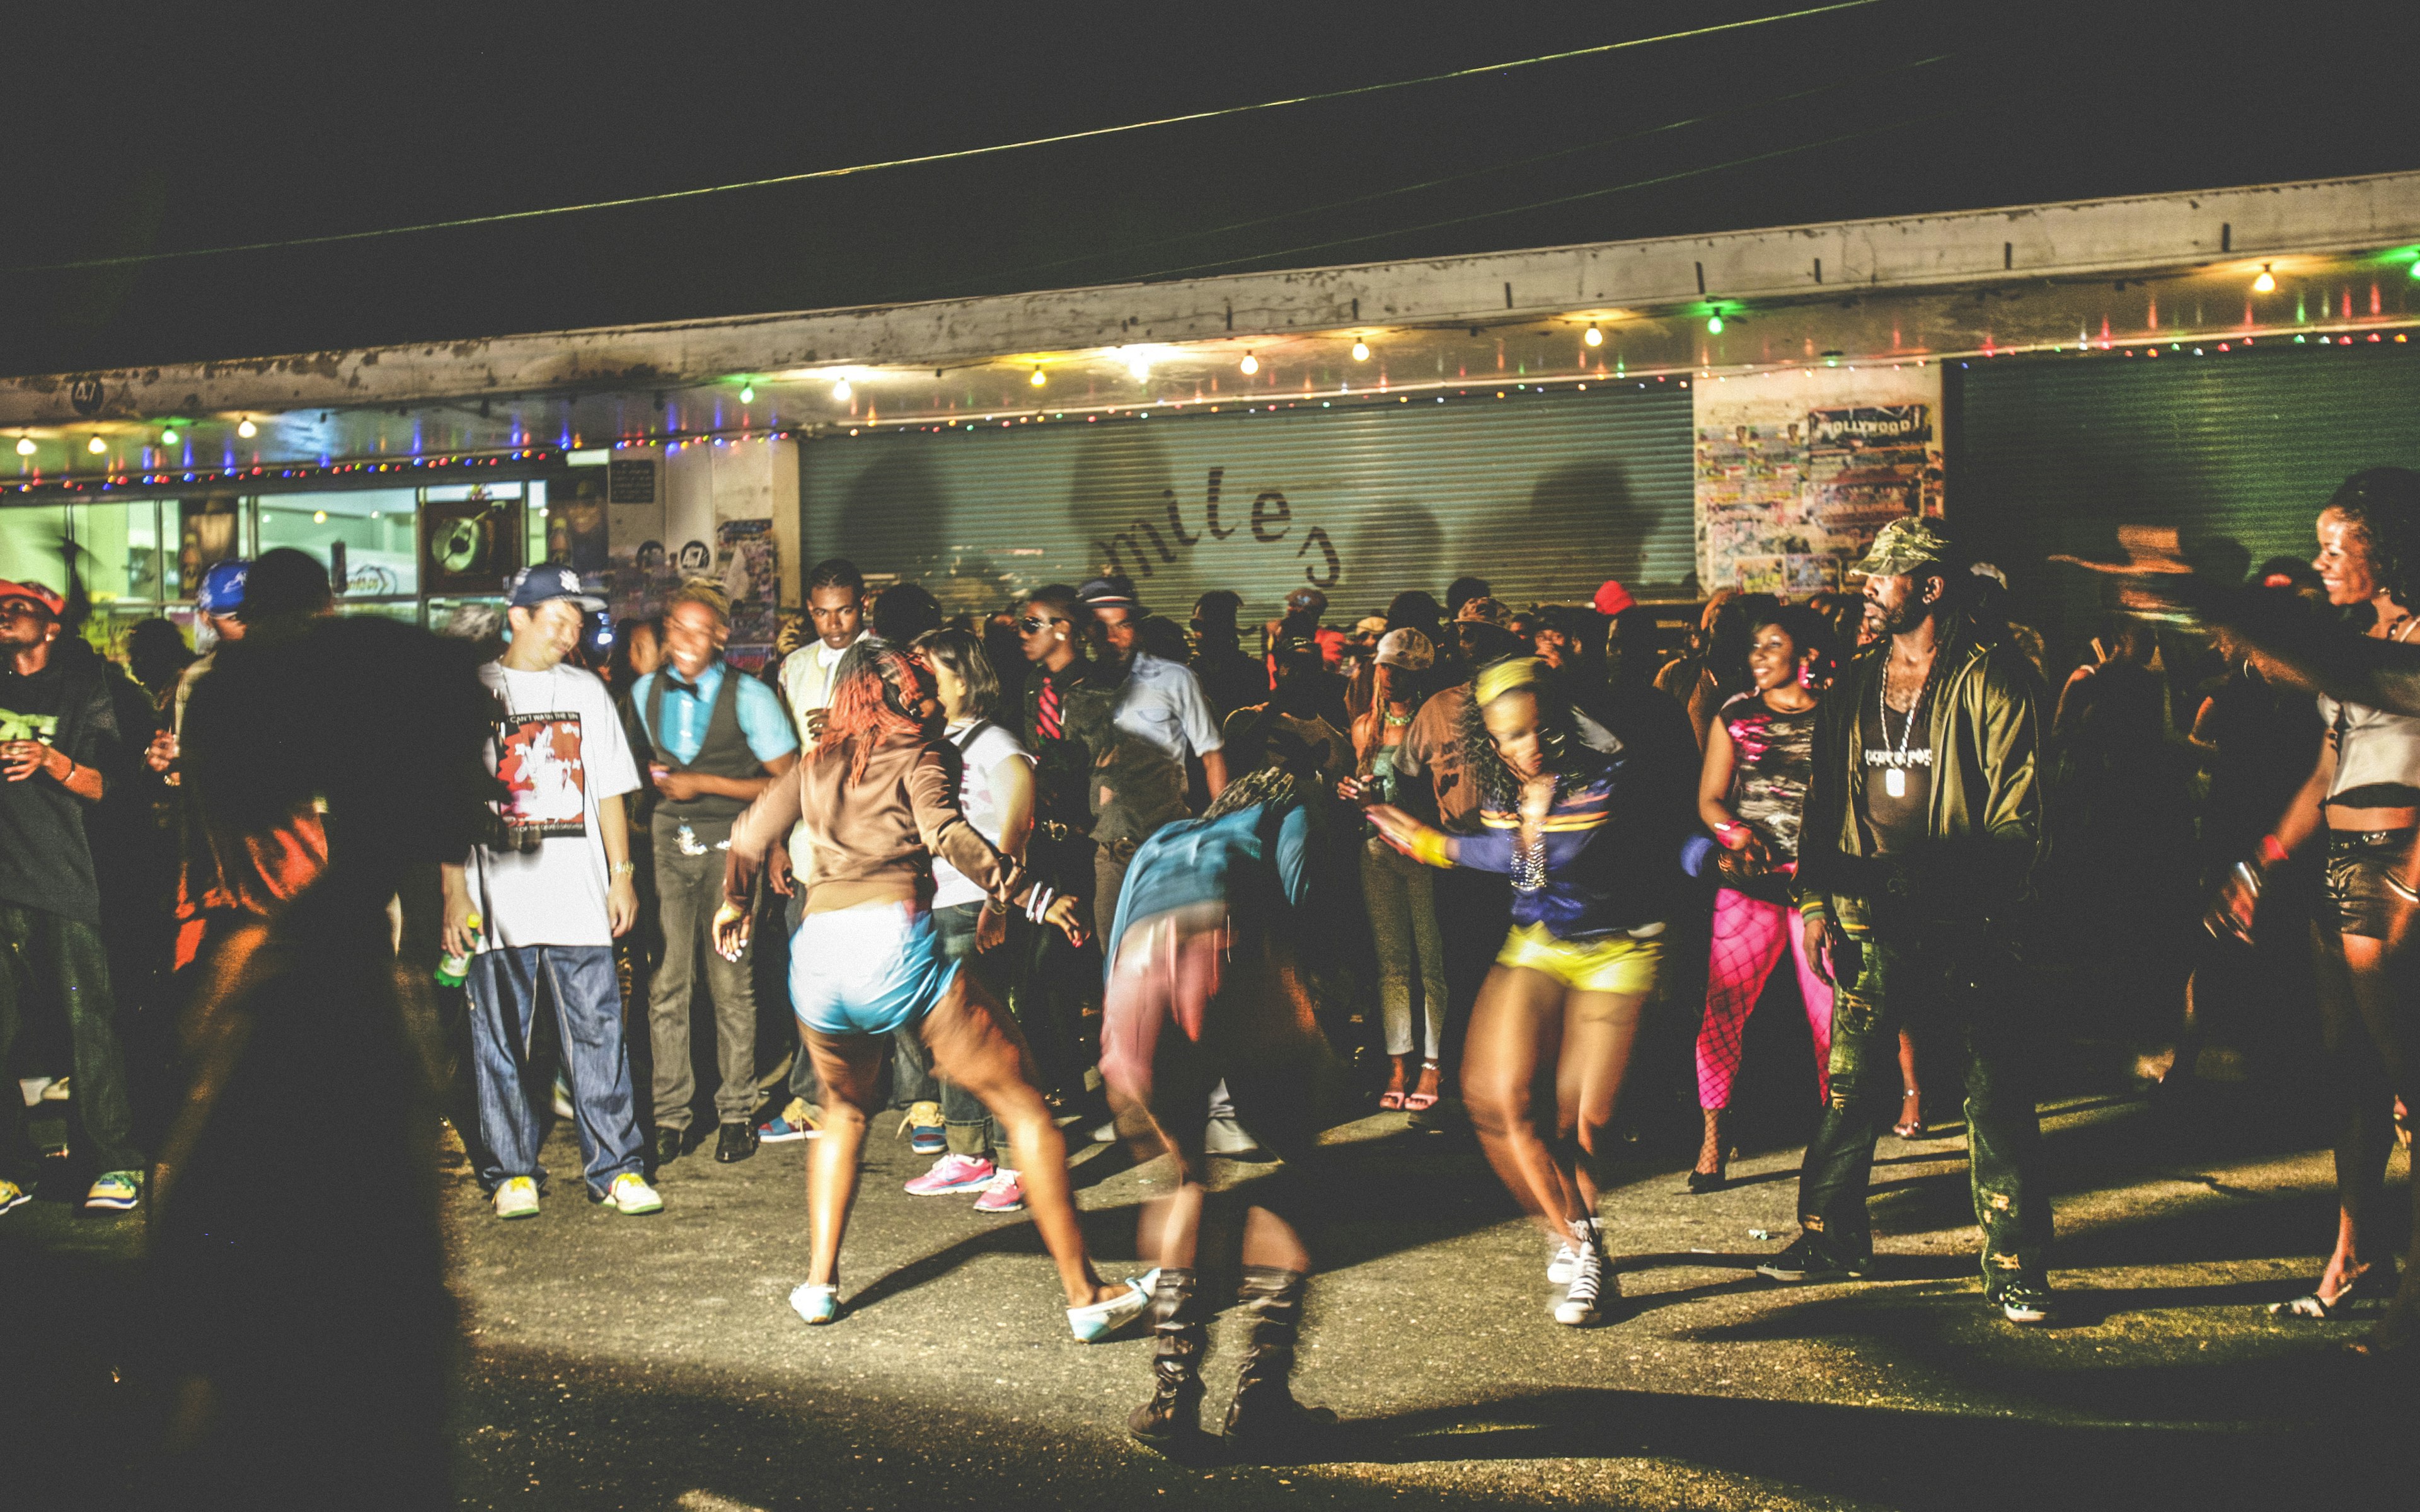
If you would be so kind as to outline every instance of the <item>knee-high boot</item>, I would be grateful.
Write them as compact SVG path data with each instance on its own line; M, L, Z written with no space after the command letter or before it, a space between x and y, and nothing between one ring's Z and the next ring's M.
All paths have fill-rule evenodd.
M1292 1440L1305 1430L1334 1424L1332 1412L1301 1406L1291 1395L1290 1379L1295 1359L1306 1279L1304 1273L1246 1264L1238 1294L1250 1324L1234 1396L1224 1423L1224 1437L1238 1447L1272 1446Z
M1129 1414L1131 1435L1148 1445L1162 1446L1200 1434L1199 1411L1203 1393L1199 1368L1206 1345L1204 1313L1197 1290L1197 1274L1191 1270L1163 1267L1158 1272L1150 1306L1151 1329L1155 1338L1154 1365L1155 1389L1151 1398Z

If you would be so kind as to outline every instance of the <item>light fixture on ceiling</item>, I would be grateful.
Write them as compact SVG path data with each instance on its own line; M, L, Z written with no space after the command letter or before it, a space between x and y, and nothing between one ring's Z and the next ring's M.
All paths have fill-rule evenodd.
M257 425L248 417L240 421L237 428L238 437L248 440L256 437L257 433Z
M1248 351L1242 359L1239 364L1240 371L1247 376L1255 375L1261 367L1257 358L1253 353ZM2420 268L2420 263L2414 266Z
M101 437L96 434L87 441L87 451L95 455L100 455L105 453L107 449L107 444Z
M31 438L21 436L17 440L15 450L20 456L32 456L36 450L36 444Z
M1351 349L1351 356L1356 362L1367 361L1371 354L1371 349L1366 341L1357 340Z
M2273 291L2276 286L2276 283L2272 271L2270 264L2264 263L2261 270L2253 282L2252 286L2255 292L2265 294Z
M1587 328L1582 338L1585 344L1590 347L1602 346L1604 339L1603 333L1595 322L1591 322Z
M1038 388L1046 385L1047 378L1042 367L1037 364L1032 370L1029 380L1032 386Z
M838 403L846 403L851 399L853 393L852 386L845 377L835 381L830 392L832 399Z

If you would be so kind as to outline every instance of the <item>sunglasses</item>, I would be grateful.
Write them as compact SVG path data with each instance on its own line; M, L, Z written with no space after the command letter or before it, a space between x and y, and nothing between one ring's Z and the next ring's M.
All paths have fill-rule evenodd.
M1074 622L1064 618L1024 616L1016 622L1021 634L1029 636L1039 634L1053 625L1067 625Z

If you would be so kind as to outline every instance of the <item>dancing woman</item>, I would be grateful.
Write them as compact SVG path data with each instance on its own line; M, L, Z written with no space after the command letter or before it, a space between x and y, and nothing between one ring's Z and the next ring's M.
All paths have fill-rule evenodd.
M1829 626L1812 609L1787 606L1758 616L1747 658L1753 689L1730 700L1710 727L1699 786L1699 813L1723 848L1718 867L1724 881L1715 893L1705 1011L1696 1046L1697 1077L1704 1125L1703 1143L1687 1189L1699 1196L1724 1186L1729 1145L1722 1126L1743 1055L1745 1024L1774 968L1785 953L1792 954L1813 1044L1820 1100L1826 1095L1833 991L1806 954L1803 931L1795 928L1794 879L1801 820L1812 770L1812 741L1821 688L1828 682L1832 661Z
M1297 964L1296 933L1308 863L1318 848L1311 814L1301 801L1317 779L1302 742L1280 735L1299 758L1290 766L1261 767L1230 785L1201 818L1164 825L1137 850L1121 896L1106 995L1101 1069L1120 1121L1145 1158L1166 1151L1176 1164L1177 1191L1146 1206L1142 1247L1156 1266L1152 1302L1155 1394L1128 1418L1137 1440L1167 1450L1197 1436L1208 1308L1198 1291L1200 1233L1206 1197L1203 1111L1212 1089L1223 1080L1241 1123L1285 1165L1250 1186L1241 1228L1239 1293L1251 1331L1223 1432L1232 1446L1246 1451L1275 1446L1333 1418L1295 1402L1290 1386L1310 1259L1300 1228L1315 1206L1317 1107L1333 1068Z
M1442 946L1429 872L1374 834L1363 841L1360 867L1364 898L1375 950L1387 1052L1393 1065L1379 1105L1382 1110L1424 1111L1438 1102L1440 1044L1447 1007ZM1347 798L1361 795L1419 810L1427 793L1426 784L1404 781L1399 769L1404 739L1424 695L1421 679L1435 658L1432 642L1418 629L1391 630L1377 643L1373 706L1354 723L1357 776L1340 789ZM1424 1025L1416 1073L1411 987L1415 965L1420 981Z
M1481 834L1451 837L1386 805L1367 811L1390 842L1425 863L1510 873L1513 926L1475 1003L1465 1051L1464 1095L1492 1164L1558 1249L1547 1274L1568 1288L1553 1312L1559 1323L1592 1324L1618 1295L1596 1211L1598 1188L1584 1158L1600 1153L1637 1038L1642 1003L1657 982L1666 902L1679 892L1678 841L1687 819L1684 790L1695 753L1668 702L1643 698L1623 707L1611 732L1585 723L1541 661L1515 657L1481 670L1466 715L1465 748L1482 796Z
M2335 1249L2313 1289L2272 1309L2280 1317L2326 1321L2350 1300L2395 1293L2395 1263L2384 1248L2384 1173L2394 1144L2394 1103L2397 1089L2411 1095L2412 1057L2420 1051L2420 1016L2397 973L2407 970L2420 824L2420 718L2321 694L2318 708L2329 733L2310 777L2247 867L2237 870L2218 905L2233 931L2249 938L2260 875L2325 831L2327 903L2319 912L2317 958L2323 1046L2340 1105L2334 1155L2340 1221ZM2374 611L2367 636L2397 644L2420 640L2420 473L2378 468L2348 478L2318 518L2318 569L2331 605ZM2409 1285L2379 1332L2376 1347L2410 1349L2420 1298Z
M1022 1176L1035 1225L1059 1271L1076 1336L1090 1343L1139 1314L1149 1293L1143 1285L1104 1286L1087 1256L1069 1189L1063 1136L1032 1080L1024 1038L987 988L943 951L931 918L932 861L938 855L990 896L1080 939L1078 902L1034 881L971 826L958 808L959 763L940 735L939 705L931 674L898 647L869 641L835 686L814 752L765 792L733 825L724 903L715 918L716 946L731 956L746 944L754 875L768 850L803 818L814 856L802 918L792 944L791 994L804 1045L827 1091L825 1131L810 1160L811 1272L790 1301L809 1324L830 1323L838 1314L838 1259L885 1046L893 1030L908 1026L923 1039L941 1077L973 1094L1001 1122L1025 1163Z

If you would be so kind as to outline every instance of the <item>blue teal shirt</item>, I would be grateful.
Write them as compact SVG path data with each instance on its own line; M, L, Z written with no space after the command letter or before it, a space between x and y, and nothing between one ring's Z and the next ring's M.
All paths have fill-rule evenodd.
M727 669L719 658L698 676L693 696L677 680L665 690L662 714L666 729L659 731L646 723L657 677L674 674L669 665L661 671L644 675L633 688L633 702L655 748L685 764L694 759L702 748L711 714ZM736 713L745 741L759 763L769 763L799 748L789 716L775 692L756 678L743 676L738 687Z

